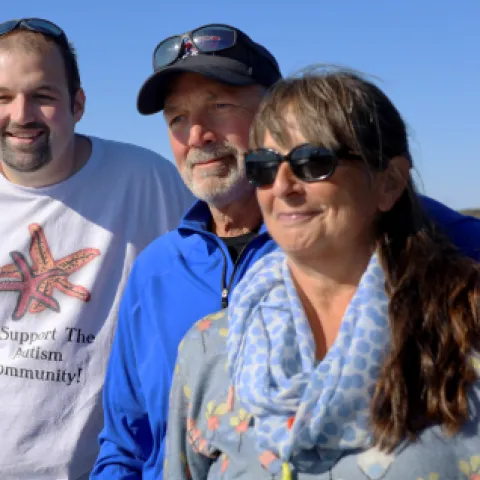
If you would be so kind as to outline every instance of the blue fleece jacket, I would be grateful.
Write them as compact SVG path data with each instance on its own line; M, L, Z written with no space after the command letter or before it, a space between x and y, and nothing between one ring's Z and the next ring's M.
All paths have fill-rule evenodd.
M104 392L105 425L100 437L100 453L91 476L91 480L157 480L162 478L164 447L170 388L179 344L185 334L196 321L208 314L225 307L222 297L229 298L231 291L251 265L265 254L277 248L262 225L258 235L246 247L234 266L224 242L207 230L212 217L205 203L197 202L185 216L179 228L157 239L138 257L130 276L120 309L117 330L111 354ZM431 216L466 254L480 261L480 221L470 217L465 217L428 198L424 198L424 206Z

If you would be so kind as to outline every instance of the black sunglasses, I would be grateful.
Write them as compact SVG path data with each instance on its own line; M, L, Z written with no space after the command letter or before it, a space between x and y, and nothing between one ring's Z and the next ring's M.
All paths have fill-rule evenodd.
M228 25L220 24L208 24L186 33L169 37L158 44L153 53L153 68L156 71L174 63L181 58L191 55L202 54L211 54L232 48L240 44L245 47L250 48L270 62L278 72L278 66L274 64L267 54L245 34L239 30Z
M0 24L0 36L5 35L17 29L26 29L35 32L40 33L53 38L63 43L68 46L68 40L63 30L57 25L47 20L39 18L25 18L23 19L6 21Z
M291 150L288 154L284 156L272 149L261 148L251 151L245 155L246 176L251 183L258 187L272 185L274 182L280 166L283 161L287 161L292 171L297 178L305 182L313 182L325 180L332 176L339 164L339 159L352 160L361 160L362 156L352 153L347 149L331 150L306 143L298 146Z

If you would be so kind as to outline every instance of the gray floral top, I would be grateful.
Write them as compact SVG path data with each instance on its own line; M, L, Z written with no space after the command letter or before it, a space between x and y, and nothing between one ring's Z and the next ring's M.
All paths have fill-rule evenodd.
M227 359L226 340L228 326L226 312L222 311L202 319L189 331L181 343L171 392L164 474L165 480L282 480L282 474L271 476L264 467L273 459L260 457L256 447L252 416L235 401L231 402L229 398L229 380L226 368ZM340 458L333 468L327 470L318 463L313 467L307 461L304 466L300 460L292 466L294 480L355 480L359 479L380 480L480 480L480 383L472 390L470 398L470 416L462 431L453 438L449 437L438 427L427 429L415 443L405 445L390 456L375 449L351 453ZM475 366L480 373L480 360L474 358Z

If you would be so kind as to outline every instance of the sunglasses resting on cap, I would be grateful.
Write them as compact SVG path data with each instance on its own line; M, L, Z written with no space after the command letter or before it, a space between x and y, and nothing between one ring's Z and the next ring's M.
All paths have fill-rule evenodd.
M154 50L153 57L153 75L148 78L141 88L138 96L137 107L140 113L146 115L162 111L171 80L177 73L188 72L197 73L226 84L241 86L257 84L262 85L268 88L281 78L280 70L277 62L273 55L263 46L255 42L242 31L229 25L219 24L210 24L182 34L169 37L161 41Z

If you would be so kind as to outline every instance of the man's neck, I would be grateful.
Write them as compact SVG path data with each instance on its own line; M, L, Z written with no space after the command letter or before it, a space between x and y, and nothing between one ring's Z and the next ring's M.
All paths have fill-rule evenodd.
M248 196L234 202L223 208L210 207L212 215L212 232L218 236L223 238L230 237L234 237L249 233L256 230L262 222L261 212L255 194L252 193Z
M0 173L11 183L31 188L39 188L54 185L63 181L77 173L87 162L91 155L92 149L91 142L87 137L76 135L72 144L61 159L54 159L38 171L34 172L20 172L10 168L0 161Z

